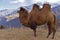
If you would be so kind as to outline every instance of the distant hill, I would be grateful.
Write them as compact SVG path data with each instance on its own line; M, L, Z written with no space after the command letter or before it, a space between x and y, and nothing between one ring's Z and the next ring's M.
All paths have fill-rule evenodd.
M18 9L3 9L5 10L0 10L0 17L3 17L15 14L17 13Z
M8 27L6 28L11 27L19 27L17 28L21 27L21 22L20 24L19 18L16 18L14 19L7 22L5 23L7 24L3 24Z
M57 6L51 9L55 12L55 13L57 17L57 19L60 19L60 5Z

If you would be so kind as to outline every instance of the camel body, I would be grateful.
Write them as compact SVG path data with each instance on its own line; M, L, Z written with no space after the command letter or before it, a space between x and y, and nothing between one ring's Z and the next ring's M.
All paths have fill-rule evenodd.
M19 13L19 18L22 24L26 26L31 28L34 32L34 36L36 37L36 30L37 26L42 25L46 23L48 27L48 32L49 30L48 34L47 39L52 32L53 32L53 37L52 37L53 39L56 31L56 18L55 14L51 11L51 6L48 4L43 4L43 8L40 9L38 5L36 4L35 3L32 10L29 14L28 12L25 8L21 7Z

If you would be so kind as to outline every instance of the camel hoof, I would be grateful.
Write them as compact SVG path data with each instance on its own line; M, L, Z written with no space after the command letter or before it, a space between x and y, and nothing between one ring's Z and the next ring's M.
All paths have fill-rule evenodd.
M48 37L49 36L45 37L48 38Z
M50 36L45 37L48 38Z
M36 35L33 36L36 37Z
M50 38L53 39L54 39L54 37Z

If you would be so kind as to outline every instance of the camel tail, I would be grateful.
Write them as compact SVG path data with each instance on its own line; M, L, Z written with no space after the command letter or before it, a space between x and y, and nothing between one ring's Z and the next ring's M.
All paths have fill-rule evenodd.
M56 24L56 16L54 14L54 24Z

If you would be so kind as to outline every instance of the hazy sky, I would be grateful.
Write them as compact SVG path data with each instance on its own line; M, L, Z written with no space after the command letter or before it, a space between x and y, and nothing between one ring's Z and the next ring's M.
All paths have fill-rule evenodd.
M0 10L5 9L15 9L21 6L26 6L30 5L34 3L40 2L44 3L45 2L54 3L58 3L58 5L60 1L58 0L0 0Z

